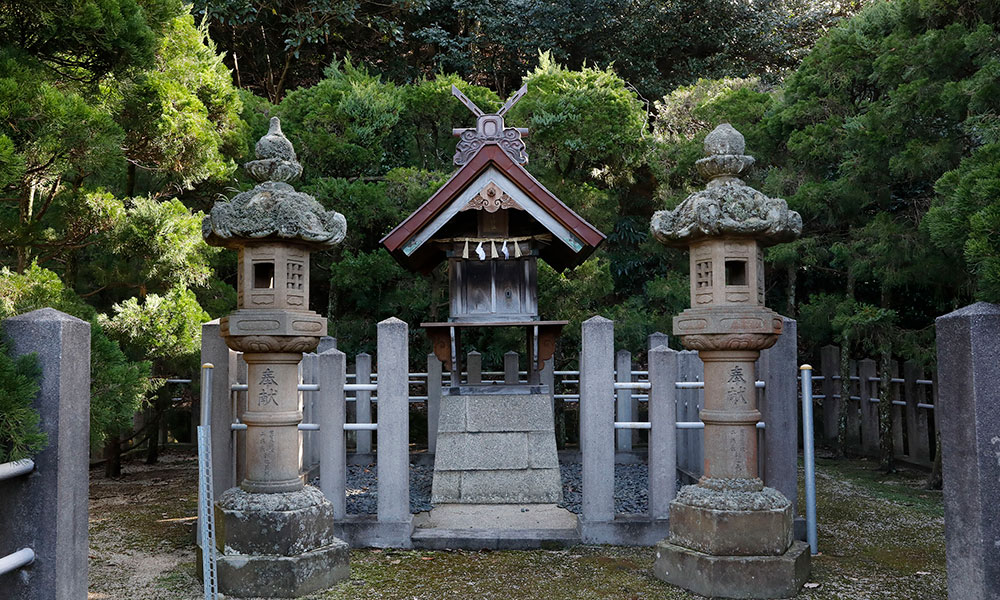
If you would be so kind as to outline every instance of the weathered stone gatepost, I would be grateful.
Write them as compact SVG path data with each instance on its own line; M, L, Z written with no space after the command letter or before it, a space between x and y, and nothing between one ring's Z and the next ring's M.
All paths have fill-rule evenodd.
M347 544L333 536L333 507L319 489L304 484L300 471L298 424L303 420L298 393L298 368L303 352L314 350L327 329L326 319L309 310L309 252L314 249L329 248L341 242L347 230L344 215L324 209L315 199L286 183L302 173L291 143L282 134L278 118L271 118L270 130L256 145L257 159L244 166L260 184L228 201L216 204L202 226L207 243L239 250L237 310L220 321L220 331L230 349L241 351L248 366L247 406L242 418L246 426L246 478L236 487L225 491L217 501L219 590L234 596L296 597L331 586L349 575Z
M792 505L780 491L764 486L758 475L756 424L762 419L757 407L755 363L761 351L774 345L782 331L782 317L764 306L764 279L762 246L796 238L801 232L801 219L783 200L770 198L744 184L738 177L755 162L744 154L744 137L728 124L720 125L704 139L707 157L696 162L700 172L709 182L705 190L692 194L674 210L656 212L650 226L656 239L665 245L690 247L691 307L674 319L674 331L685 347L697 350L705 368L704 408L699 415L704 423L704 474L697 485L684 486L670 506L670 538L658 544L654 572L658 578L706 596L734 598L775 598L795 595L809 573L809 549L803 542L792 542Z

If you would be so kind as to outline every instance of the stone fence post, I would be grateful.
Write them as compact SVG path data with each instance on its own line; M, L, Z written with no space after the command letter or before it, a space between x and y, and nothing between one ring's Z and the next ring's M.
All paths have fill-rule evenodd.
M948 592L948 598L967 600L994 600L1000 597L1000 521L997 517L996 504L1000 494L1000 305L980 302L937 318L938 394L942 415L940 419L944 484L945 530Z
M346 401L344 387L346 380L346 355L333 347L318 355L318 381L320 388L314 410L315 421L320 427L319 431L310 434L317 436L317 449L320 472L320 489L333 506L333 519L342 520L346 515L346 440L343 426L346 420Z
M669 505L676 495L677 461L676 399L677 393L675 386L677 379L677 352L663 345L650 349L648 356L649 379L650 385L648 405L649 420L651 425L648 444L648 511L651 519L667 519L669 515Z
M219 319L202 324L201 362L214 364L211 395L211 432L213 481L215 500L219 498L223 492L240 484L235 478L234 469L236 458L231 425L235 422L231 400L231 389L236 380L239 353L229 348L220 333Z
M703 429L686 429L679 432L679 466L694 482L702 475L703 467ZM700 420L700 410L703 404L703 393L700 389L678 389L677 400L677 421L696 422ZM696 382L704 380L704 366L696 351L683 350L678 353L678 381L687 382Z
M41 428L48 436L48 445L34 458L35 468L33 472L0 483L0 556L24 548L32 548L36 557L30 565L0 577L0 596L27 600L76 600L87 597L88 561L88 454L90 426L90 324L50 308L45 308L4 320L3 327L14 355L35 353L41 370L40 391L32 406L40 413Z
M796 512L798 489L798 403L797 324L794 319L782 317L783 325L782 333L773 347L762 351L758 362L760 379L764 381L763 402L760 408L765 426L762 445L764 460L763 480L766 485L782 492L791 503L794 516Z
M669 337L667 334L660 332L654 332L647 337L648 343L647 350L650 351L660 346L669 347Z
M621 389L616 391L616 420L626 422L635 421L637 411L633 411L633 391L629 389ZM632 383L632 354L627 350L619 350L615 356L616 382L623 383ZM621 429L616 431L617 443L617 451L632 451L633 429Z
M476 351L470 351L467 356L467 383L471 385L478 385L482 383L482 354ZM456 382L452 381L452 386L459 385L460 381ZM457 374L460 380L461 373Z
M519 371L519 356L517 352L513 351L509 351L504 354L504 359L503 363L504 369L504 384L518 384L520 380ZM529 364L529 369L532 367Z
M614 466L615 462L614 433L614 322L605 318L596 316L583 322L580 361L580 444L582 455L582 520L593 522L609 522L614 520Z
M368 424L372 423L371 400L371 391L355 391L355 408L356 422ZM355 360L356 384L371 384L371 356L366 353L359 353ZM372 432L359 430L356 432L356 454L370 454L372 450Z
M406 323L394 317L378 323L377 332L378 388L378 439L377 458L378 480L377 514L379 522L392 523L410 522L411 517L409 506L409 398L408 327Z
M821 388L824 397L822 403L822 438L828 445L836 445L838 437L839 405L841 400L840 395L840 347L829 345L820 348L820 372L823 377Z
M436 448L442 389L442 363L433 352L427 355L427 377L428 445L428 453L432 454L436 453Z

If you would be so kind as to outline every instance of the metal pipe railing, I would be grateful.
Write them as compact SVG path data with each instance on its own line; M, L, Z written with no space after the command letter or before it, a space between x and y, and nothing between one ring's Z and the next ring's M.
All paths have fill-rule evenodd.
M23 548L0 559L0 575L6 574L30 564L35 561L35 554L32 548Z
M23 460L14 461L0 464L0 481L16 477L30 473L35 469L35 462L31 459L21 459Z
M805 480L806 510L807 540L810 546L810 550L813 555L818 553L816 510L815 465L813 430L812 373L812 366L805 364L800 367L802 373L801 382L801 396L803 420L803 445Z

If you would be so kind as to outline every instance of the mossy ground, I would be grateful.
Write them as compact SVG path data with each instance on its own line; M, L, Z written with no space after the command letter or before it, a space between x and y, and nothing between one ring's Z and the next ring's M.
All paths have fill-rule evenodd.
M818 511L820 556L814 557L810 586L797 597L806 599L927 600L946 598L942 494L922 489L923 474L905 471L883 476L872 461L820 459L817 466ZM310 600L369 599L429 600L460 599L630 600L699 598L652 577L653 548L581 546L566 550L514 551L501 552L357 550L351 552L352 579L332 590L311 596ZM192 530L196 508L196 464L192 456L169 453L159 465L127 464L122 480L112 481L95 476L91 485L90 600L195 600L201 597L195 570Z

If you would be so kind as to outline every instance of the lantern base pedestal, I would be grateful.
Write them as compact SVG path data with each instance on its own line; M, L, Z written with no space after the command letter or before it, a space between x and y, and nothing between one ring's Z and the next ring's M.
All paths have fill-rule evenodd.
M765 487L759 479L716 479L703 477L698 485L684 486L670 506L670 538L658 543L654 572L657 578L705 596L728 598L787 598L796 594L810 573L810 556L808 546L801 542L793 542L793 514L789 500L776 489Z
M657 578L703 596L721 598L753 599L764 598L787 598L795 596L806 581L810 571L810 556L808 544L796 540L784 554L773 556L719 556L707 554L679 546L665 540L658 544L653 570Z
M298 597L332 587L350 576L348 543L334 537L333 506L316 487L307 486L301 490L286 493L258 494L235 488L225 491L216 505L219 591L229 596L244 597Z

